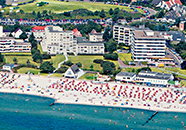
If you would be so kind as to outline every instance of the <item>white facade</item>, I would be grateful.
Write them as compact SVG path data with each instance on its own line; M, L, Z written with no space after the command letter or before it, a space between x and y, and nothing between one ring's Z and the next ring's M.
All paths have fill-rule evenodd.
M5 35L5 33L3 33L3 26L0 26L0 37L4 37Z
M5 64L7 65L3 65L3 70L6 70L11 71L11 69L15 66L12 64Z
M75 65L73 65L70 67L68 69L65 73L64 76L67 78L77 78L77 79L83 75L85 74L85 72L79 68L78 69L77 65L73 64Z
M31 44L27 42L24 42L22 39L18 40L11 37L0 37L0 51L1 53L5 52L3 53L8 52L31 52Z
M136 76L136 74L135 73L121 72L117 74L115 78L116 81L120 81L133 82Z
M44 52L48 52L50 54L71 53L76 53L77 48L76 47L77 44L75 40L74 42L73 36L73 32L71 31L63 31L63 29L58 26L47 26L46 28L45 26L45 31L41 45Z
M166 43L164 38L160 36L158 32L148 31L150 30L146 30L140 31L142 30L135 30L137 31L133 31L132 45L131 47L132 57L134 61L149 61L153 58L161 58L165 57L165 51L166 47L165 43Z
M146 84L161 85L165 86L167 85L169 80L173 80L174 78L172 74L159 73L155 72L149 72L144 71L140 72L137 76L136 75L135 82L148 83Z
M12 33L13 37L17 38L21 37L19 36L24 32L20 29L18 29Z
M89 37L89 41L96 42L102 42L103 40L103 34L100 33L92 34L90 32Z
M131 27L127 27L120 25L114 25L113 28L113 37L118 44L123 43L127 45L131 45L132 31L135 29Z
M104 54L104 43L102 42L93 42L89 41L84 38L80 37L74 38L73 33L73 31L66 31L61 28L58 26L49 26L45 27L45 32L42 34L44 34L43 39L41 43L42 49L43 51L48 53L49 54L59 54L74 53L75 55L80 54ZM79 39L81 40L78 40Z

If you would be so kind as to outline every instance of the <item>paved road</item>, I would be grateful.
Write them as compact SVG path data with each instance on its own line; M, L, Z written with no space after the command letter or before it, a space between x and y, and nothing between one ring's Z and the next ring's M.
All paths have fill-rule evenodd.
M146 17L149 17L156 14L158 12L155 10L147 7L143 7L148 10L150 14Z
M176 55L174 55L170 50L169 52L169 48L167 48L166 51L166 53L170 53L168 54L175 59L175 63L179 64L176 66L181 67L181 62Z

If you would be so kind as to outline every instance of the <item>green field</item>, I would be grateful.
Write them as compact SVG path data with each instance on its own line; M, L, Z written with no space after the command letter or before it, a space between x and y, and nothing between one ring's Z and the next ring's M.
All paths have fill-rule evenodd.
M96 3L90 2L92 3L86 2L65 2L54 0L41 0L45 2L50 2L48 3L50 4L39 7L37 7L37 3L41 2L42 1L40 0L36 0L36 2L25 5L18 6L20 7L19 10L21 9L25 12L29 12L29 13L33 12L33 9L36 12L40 11L41 13L44 10L51 11L57 13L61 13L65 11L71 11L77 9L82 9L80 8L91 10L89 11L94 11L98 10L99 11L103 9L106 11L107 11L111 8L113 8L113 9L118 7L119 8L130 12L133 11L133 10L128 7L124 6L114 5L105 4L101 3ZM142 12L142 10L140 9L136 9L140 12ZM5 10L9 10L9 7L6 7Z
M119 58L123 61L127 61L130 62L128 61L133 61L131 57L133 55L130 53L118 53Z
M7 63L15 63L13 61L14 57L16 57L18 61L18 64L26 64L26 62L29 58L30 64L34 65L38 65L37 66L41 64L39 63L37 63L32 60L32 56L5 56L6 62ZM56 69L58 65L58 64L63 61L65 60L65 59L64 55L57 55L55 56L51 56L51 59L43 60L43 62L46 61L51 61L49 62L53 63L53 65Z
M100 64L93 63L94 60L97 59L102 59L103 60L104 59L103 56L99 56L95 55L97 56L93 55L95 56L90 55L92 56L88 55L82 55L78 56L68 56L70 62L71 61L74 63L81 62L83 66L81 67L84 69L90 69L90 67L91 63L94 67L93 68L94 70L98 70L101 71L102 70L102 66L101 68ZM119 67L119 65L118 61L115 61L107 60L112 62L117 66L115 67Z
M24 74L28 72L29 71L34 74L39 74L37 73L41 71L38 69L31 68L23 67L19 69L18 68L17 72L20 73Z
M79 78L80 79L93 80L95 79L96 74L90 73L85 73L84 75Z
M18 68L17 72L20 73L24 74L28 72L29 71L34 74L37 75L39 75L37 74L41 71L38 69L31 68L25 67L23 67L19 69ZM62 77L62 74L58 73L55 73L50 76L54 77ZM44 73L40 73L40 75L44 76L48 76L50 74Z

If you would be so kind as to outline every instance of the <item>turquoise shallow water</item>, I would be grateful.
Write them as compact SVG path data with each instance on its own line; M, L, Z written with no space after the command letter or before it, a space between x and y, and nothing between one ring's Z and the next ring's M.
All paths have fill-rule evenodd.
M167 130L167 128L174 130L183 130L184 128L181 122L184 121L186 126L186 113L167 113L163 112L159 113L148 123L143 126L141 125L155 112L151 111L122 108L123 109L117 108L106 107L92 106L80 105L60 104L56 104L50 108L49 104L55 100L49 98L45 98L36 96L23 95L13 94L0 93L0 130L6 129L7 130L54 130L52 129L61 130L121 130L129 129L138 130ZM178 115L177 119L173 118ZM122 112L125 111L125 114ZM128 125L128 128L125 126ZM116 124L113 123L116 122Z

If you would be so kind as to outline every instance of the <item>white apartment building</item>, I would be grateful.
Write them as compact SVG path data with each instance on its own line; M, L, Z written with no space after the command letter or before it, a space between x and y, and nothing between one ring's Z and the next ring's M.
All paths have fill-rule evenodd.
M15 39L12 37L0 37L0 51L1 53L10 52L31 52L31 44L27 42L24 42L24 41L20 39L21 40Z
M131 45L132 31L136 30L135 29L135 28L123 26L124 25L114 25L113 28L113 37L118 44L123 43L127 45Z
M43 51L48 53L49 54L59 54L74 53L75 55L80 54L104 54L104 43L99 41L100 42L94 42L86 40L86 38L84 37L80 37L74 38L73 33L73 31L68 31L64 30L58 26L47 26L43 29L46 31L42 34L44 34L41 44L42 48Z
M78 48L77 53L80 54L104 54L104 43L102 42L92 42L85 39L87 38L83 37L77 37L77 44Z
M103 34L101 33L90 33L89 36L89 41L96 42L102 42L103 40Z
M47 26L46 28L45 26L45 31L41 45L44 52L48 52L48 54L57 54L64 53L62 54L67 53L76 53L77 45L77 41L73 39L73 31L66 31L61 28L58 26Z
M133 31L133 35L131 47L132 57L134 61L149 61L153 58L161 58L165 57L165 51L166 47L165 43L166 43L165 39L161 36L160 36L159 32L150 30L135 30L137 31Z
M40 39L44 36L45 32L45 27L47 26L36 26L32 28L32 31L36 39Z

